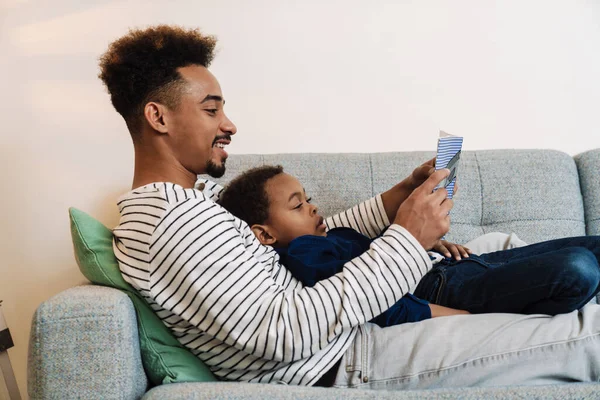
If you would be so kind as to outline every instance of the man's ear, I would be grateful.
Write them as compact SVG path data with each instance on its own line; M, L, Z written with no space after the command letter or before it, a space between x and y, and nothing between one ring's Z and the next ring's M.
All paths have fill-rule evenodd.
M259 241L264 245L272 245L276 243L277 239L273 236L269 227L265 225L256 224L252 226L251 225L251 229Z
M159 103L153 102L148 102L144 108L144 116L149 125L156 131L163 133L167 133L168 131L167 120L166 122L165 113L169 111L165 106Z

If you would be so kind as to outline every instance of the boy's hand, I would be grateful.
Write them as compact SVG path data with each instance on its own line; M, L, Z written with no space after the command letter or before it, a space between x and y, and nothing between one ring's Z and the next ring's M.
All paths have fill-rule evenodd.
M429 306L431 311L432 317L433 318L445 316L460 315L470 314L468 311L455 309L442 306L430 303Z
M457 260L461 260L461 257L468 258L472 251L464 246L456 244L443 240L438 240L431 249L447 257L453 257Z

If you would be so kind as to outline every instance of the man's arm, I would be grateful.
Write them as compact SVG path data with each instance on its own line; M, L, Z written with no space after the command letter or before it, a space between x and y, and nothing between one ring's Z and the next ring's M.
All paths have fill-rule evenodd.
M387 191L381 194L383 204L389 220L392 221L402 203L408 198L413 191L427 180L435 170L435 157L434 159L429 160L418 167L405 179Z
M325 222L328 230L342 227L351 228L364 235L372 239L380 235L390 224L384 204L382 200L382 195L378 195L347 210L326 219Z
M423 184L429 177L434 172L435 158L424 163L418 167L406 178L387 191L352 208L327 219L325 222L329 229L340 227L348 227L356 230L366 236L373 238L377 237L394 219L398 210L402 204L411 194L414 190Z
M308 288L300 286L279 264L272 265L274 269L282 268L277 281L257 256L264 247L257 252L246 248L244 237L252 233L246 224L239 223L221 207L207 200L191 199L168 211L153 234L151 242L151 294L157 303L221 342L262 359L289 362L307 357L326 347L331 340L342 332L367 321L387 309L403 295L413 289L422 276L431 268L431 261L417 240L401 226L392 225L381 238L376 239L366 253L344 265L343 271Z

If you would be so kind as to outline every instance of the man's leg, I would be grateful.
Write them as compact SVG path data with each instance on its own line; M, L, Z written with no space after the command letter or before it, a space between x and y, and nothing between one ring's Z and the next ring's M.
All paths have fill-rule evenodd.
M599 261L600 259L600 236L582 236L578 237L571 237L547 241L507 250L498 251L480 255L486 262L493 263L503 263L512 260L529 257L546 253L569 247L582 247L592 252Z
M464 246L470 249L475 254L481 254L511 249L513 248L526 246L528 244L523 241L514 233L509 234L498 232L492 232L480 236L464 244Z
M537 315L490 314L443 317L415 323L383 328L370 324L364 325L351 346L343 356L334 385L338 387L357 387L375 389L400 390L449 387L548 384L571 382L598 381L600 376L600 305L588 305L582 310L553 317Z

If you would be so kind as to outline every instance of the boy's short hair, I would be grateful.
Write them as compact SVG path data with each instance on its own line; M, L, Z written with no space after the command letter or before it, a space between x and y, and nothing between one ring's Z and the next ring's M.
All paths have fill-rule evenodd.
M244 172L235 178L228 184L220 195L219 204L235 216L246 222L249 226L265 223L269 217L269 199L265 189L267 181L283 172L283 167L279 165L275 166L268 165L254 168Z

